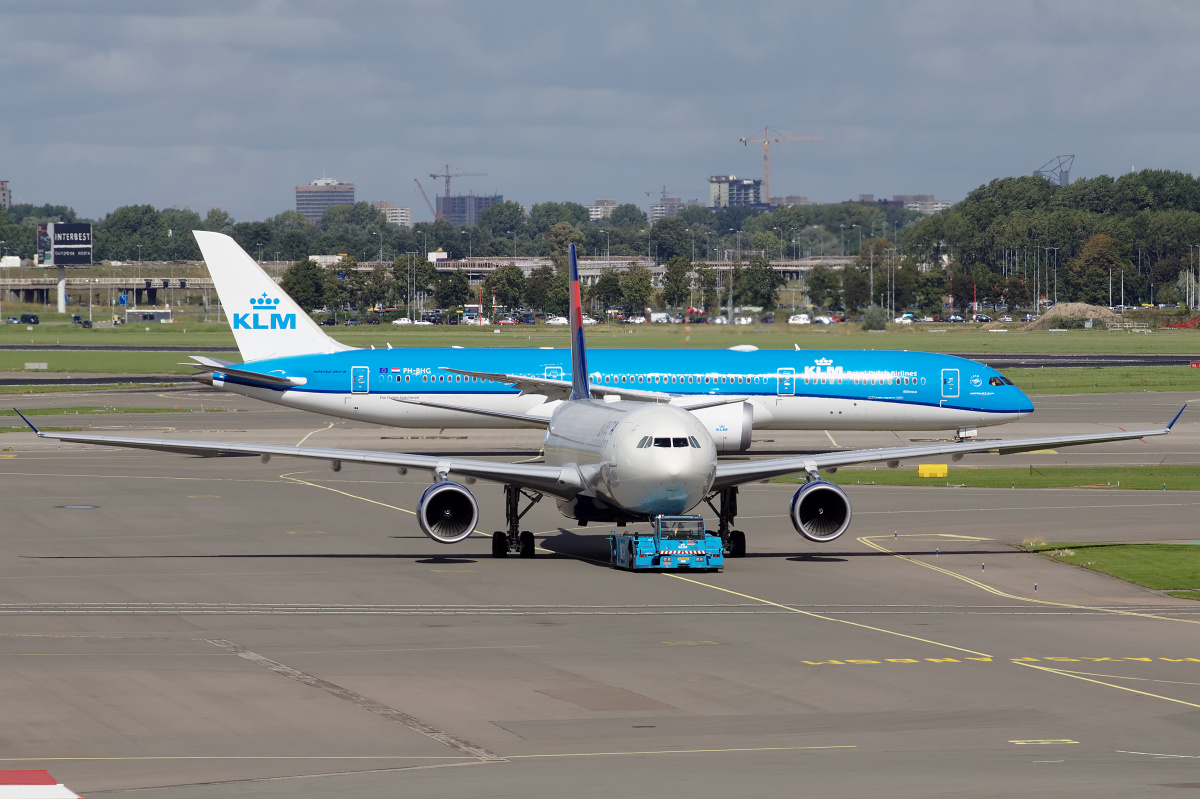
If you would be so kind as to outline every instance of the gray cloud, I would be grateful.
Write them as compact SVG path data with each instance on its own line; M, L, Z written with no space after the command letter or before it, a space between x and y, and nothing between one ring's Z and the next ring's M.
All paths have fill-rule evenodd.
M10 179L17 201L66 203L93 217L129 202L226 208L239 219L260 219L293 206L292 187L325 174L358 183L360 200L391 199L426 215L412 179L420 176L431 194L442 187L425 176L446 164L490 175L456 182L462 191L498 192L524 203L604 197L647 204L646 192L661 186L702 197L709 173L762 174L761 147L737 144L766 125L798 135L824 135L824 141L787 143L772 148L772 189L828 202L868 193L931 193L953 200L992 177L1028 173L1055 154L1076 152L1076 175L1118 174L1134 166L1195 171L1197 114L1190 84L1199 62L1200 7L1184 3L1050 2L765 2L744 6L714 2L572 4L547 2L211 2L187 5L111 0L106 4L47 2L0 8L0 68L5 125L0 126L0 178Z

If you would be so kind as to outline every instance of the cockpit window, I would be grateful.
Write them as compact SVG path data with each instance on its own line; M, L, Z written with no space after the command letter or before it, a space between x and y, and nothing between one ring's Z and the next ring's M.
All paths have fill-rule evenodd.
M1003 380L998 376L992 376L989 381L989 384L993 386L1000 386L1004 385Z
M692 448L700 449L700 445L695 437L689 436L688 440Z
M648 448L651 444L651 436L645 436L638 442L637 448Z
M653 439L653 447L662 447L667 448L671 447L671 439L668 437L657 437Z
M676 437L672 439L672 446L679 448L685 448L690 446L688 441L686 437Z

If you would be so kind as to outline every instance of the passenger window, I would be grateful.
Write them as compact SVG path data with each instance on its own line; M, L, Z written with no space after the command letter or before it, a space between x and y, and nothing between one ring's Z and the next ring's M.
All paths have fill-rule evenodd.
M411 376L409 375L405 375L405 379L404 377L406 383L411 381L410 380Z
M661 447L664 448L670 448L671 444L671 439L667 437L657 437L653 439L653 446L657 448Z
M682 437L674 437L672 441L673 446L677 448L685 448L689 446L688 438Z

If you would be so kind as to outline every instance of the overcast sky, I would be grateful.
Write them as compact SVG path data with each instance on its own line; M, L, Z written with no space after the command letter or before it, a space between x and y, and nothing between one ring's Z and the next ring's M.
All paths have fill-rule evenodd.
M427 176L449 164L454 171L489 173L453 182L454 193L500 194L526 205L550 200L589 203L601 197L648 206L647 192L705 198L710 174L762 177L762 145L742 146L737 139L760 137L765 124L784 134L825 137L772 147L772 195L800 194L818 202L924 192L955 201L993 177L1028 174L1057 154L1075 154L1074 177L1157 167L1195 173L1200 150L1196 79L1200 71L1200 3L1135 2L852 2L561 2L318 2L60 2L0 2L0 179L8 179L16 202L67 204L89 218L132 203L226 209L238 220L258 220L294 207L294 187L325 175L357 184L357 199L412 206L415 220L431 219L412 180L418 176L432 197L444 184Z

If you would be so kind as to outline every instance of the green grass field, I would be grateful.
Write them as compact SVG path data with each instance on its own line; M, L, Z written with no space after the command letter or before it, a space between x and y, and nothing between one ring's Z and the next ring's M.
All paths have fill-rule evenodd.
M915 467L891 469L885 467L842 469L825 479L843 485L866 484L897 486L922 486L931 487L962 486L974 488L1050 488L1093 487L1097 490L1122 489L1163 490L1164 484L1167 490L1200 490L1200 466L1165 466L1071 467L1008 467L1000 468L950 467L948 478L920 478ZM779 482L799 483L804 477L778 478ZM929 462L938 463L939 459L933 458Z
M1027 549L1063 563L1067 563L1107 574L1150 589L1164 591L1173 597L1200 600L1200 546L1187 544L1051 543L1025 546Z

